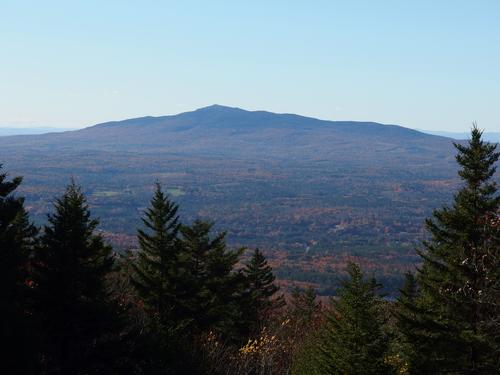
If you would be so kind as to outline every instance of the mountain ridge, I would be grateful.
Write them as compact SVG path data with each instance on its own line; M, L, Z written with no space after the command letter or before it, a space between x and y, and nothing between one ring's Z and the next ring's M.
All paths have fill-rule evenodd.
M0 137L0 161L9 174L26 176L20 192L26 196L26 205L36 222L43 223L53 200L73 176L83 187L93 212L101 219L101 228L119 249L133 247L135 230L141 225L140 217L150 198L155 181L160 181L179 204L182 221L188 223L198 218L216 221L216 230L227 230L230 246L260 246L280 265L277 269L283 279L288 271L317 281L323 277L308 262L313 259L356 256L372 265L377 273L397 276L414 265L416 244L423 239L423 221L433 210L451 199L451 193L459 183L456 175L455 152L451 139L426 134L399 126L365 122L321 120L298 115L246 110L221 106L210 106L193 111L158 117L150 116L98 124L84 129L60 133L26 136Z
M262 110L247 110L237 107L232 107L215 104L193 110L171 115L153 116L144 116L128 119L109 121L89 126L78 130L82 130L112 126L128 125L130 123L148 122L147 123L167 121L185 117L191 117L199 115L212 115L214 114L218 116L231 114L234 115L238 114L243 115L260 115L268 117L278 116L286 120L298 120L312 122L321 125L365 125L376 126L395 127L404 129L408 131L426 135L429 134L418 130L404 127L404 126L393 124L387 124L371 121L339 120L329 120L292 113L278 113Z

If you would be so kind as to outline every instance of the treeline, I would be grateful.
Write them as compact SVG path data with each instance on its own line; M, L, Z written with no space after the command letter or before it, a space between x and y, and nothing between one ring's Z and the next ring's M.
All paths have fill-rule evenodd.
M224 233L213 233L211 223L199 220L187 226L179 221L178 207L157 184L149 206L142 216L143 225L138 231L139 250L117 255L97 232L98 221L92 217L84 195L73 180L56 203L43 228L37 228L31 223L22 198L15 193L22 181L19 176L9 180L6 174L0 174L0 317L3 348L0 369L5 374L395 374L494 374L500 367L500 198L493 178L499 154L495 146L482 141L480 131L474 126L468 146L456 144L463 187L457 192L452 206L436 210L426 224L430 237L420 251L422 266L414 273L407 274L405 284L396 302L387 301L380 292L382 286L353 263L348 265L346 278L327 306L319 302L314 290L295 289L287 297L279 291L271 268L260 250L254 250L246 263L241 259L245 249L232 250L227 247Z

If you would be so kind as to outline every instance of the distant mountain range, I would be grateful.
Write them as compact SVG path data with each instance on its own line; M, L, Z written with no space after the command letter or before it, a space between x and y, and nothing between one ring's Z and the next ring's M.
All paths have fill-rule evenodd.
M271 254L281 278L310 281L325 285L329 274L340 258L355 256L371 266L372 271L389 279L415 264L415 248L423 237L423 220L437 207L449 201L453 191L458 185L452 140L395 125L385 125L373 122L327 121L291 114L280 114L215 105L190 112L160 117L147 117L103 123L80 130L49 134L0 137L0 161L11 175L25 175L22 193L27 195L27 204L34 218L41 223L51 204L72 175L83 185L93 211L101 218L101 228L118 247L134 246L134 237L141 213L148 203L155 180L159 180L180 205L182 219L188 222L198 217L214 220L218 229L227 229L230 245L259 246ZM325 257L333 257L328 267L315 264Z
M67 128L45 127L0 127L0 136L23 135L33 135L49 133L58 132L69 131L74 129Z
M429 134L447 137L459 140L469 139L470 133L462 132L454 132L438 131L418 130L420 131ZM500 132L484 132L483 135L483 139L489 142L500 142Z
M308 159L331 158L335 155L346 156L346 151L352 160L360 160L364 163L390 157L412 158L427 157L427 151L438 157L447 155L450 143L447 139L433 136L395 125L386 125L370 122L336 121L327 121L290 114L278 114L262 111L249 111L216 105L172 116L136 118L128 120L109 122L70 132L32 136L22 136L9 139L6 143L42 148L57 149L70 147L75 150L120 151L131 151L145 153L166 152L179 154L246 157L267 157L272 156L279 159L290 158ZM358 154L351 148L357 144L361 147ZM449 146L436 149L437 144Z

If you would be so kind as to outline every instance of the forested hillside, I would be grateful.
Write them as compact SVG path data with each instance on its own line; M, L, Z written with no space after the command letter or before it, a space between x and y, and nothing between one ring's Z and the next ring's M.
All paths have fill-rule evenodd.
M337 296L321 303L314 288L294 288L290 294L278 287L275 273L261 250L228 247L225 233L215 231L212 222L198 219L187 224L179 215L179 206L158 181L144 211L138 215L142 223L136 227L137 249L120 254L108 244L99 231L100 224L80 187L72 178L62 194L56 199L41 227L34 225L19 189L24 179L0 173L0 334L6 344L0 363L1 373L46 375L133 374L280 375L377 374L494 374L499 367L500 266L500 196L494 179L500 154L494 145L482 141L480 132L475 126L467 144L455 144L461 184L450 204L436 210L424 223L429 237L419 247L420 267L405 274L405 282L395 300L385 299L381 291L383 284L357 262L337 263L332 258L328 266L334 270L345 266L344 274L337 273L341 285L331 284Z
M172 116L140 118L106 123L75 131L44 135L0 137L0 159L12 174L26 176L20 191L26 198L26 208L37 223L42 223L55 197L62 193L62 189L71 175L82 185L92 210L101 220L100 228L115 247L124 250L137 246L134 228L140 224L139 216L146 206L156 181L162 182L166 190L180 205L179 215L187 223L197 218L215 220L216 229L228 230L227 241L232 246L259 246L269 257L281 279L308 282L327 294L333 292L328 286L335 278L331 263L344 265L353 256L368 269L384 279L392 293L401 283L400 272L411 268L417 260L415 248L424 237L423 222L433 209L451 200L453 190L458 187L452 142L447 138L429 135L398 126L366 122L326 121L295 115L243 110L216 105Z

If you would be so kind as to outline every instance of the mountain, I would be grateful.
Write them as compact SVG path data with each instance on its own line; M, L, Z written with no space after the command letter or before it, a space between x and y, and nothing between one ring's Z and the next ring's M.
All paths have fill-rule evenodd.
M308 281L327 286L332 275L331 271L354 255L367 264L378 274L391 280L415 261L415 248L423 237L422 223L433 209L449 201L457 183L452 140L393 125L385 125L372 122L328 121L291 114L278 114L262 111L251 111L215 105L189 112L169 116L140 118L103 123L80 130L49 134L0 137L0 160L10 175L25 175L23 187L31 213L40 223L44 218L54 197L60 194L72 175L83 185L93 211L101 217L101 227L114 243L123 247L131 246L141 213L149 200L155 180L161 181L181 207L182 219L188 222L198 217L214 220L218 228L227 230L231 245L259 246L269 252L281 278Z
M419 131L429 134L447 137L459 140L463 140L468 138L470 134L469 133L461 132L434 131L422 130ZM483 135L483 139L489 142L500 142L500 132L484 132Z
M363 144L363 154L349 155L357 159L372 160L371 154L389 153L392 155L417 157L419 152L436 154L436 144L449 145L449 141L443 138L433 137L417 131L393 125L385 125L369 122L335 121L326 121L290 114L278 114L262 111L249 111L216 105L192 111L171 116L153 117L145 117L99 124L80 130L56 135L50 134L40 137L19 137L8 141L24 145L59 149L69 146L81 150L132 151L144 153L169 152L180 154L199 155L250 157L271 156L281 159L291 157L313 159L330 157L334 154L342 155L358 142ZM438 157L447 155L437 150Z
M15 127L0 127L0 136L23 135L41 134L66 131L73 130L68 128L44 127L32 127L28 128L24 127L25 128Z

